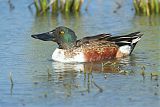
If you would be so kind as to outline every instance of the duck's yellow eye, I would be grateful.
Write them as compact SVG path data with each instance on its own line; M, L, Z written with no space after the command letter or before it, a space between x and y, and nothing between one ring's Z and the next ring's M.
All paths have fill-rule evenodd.
M64 31L60 31L60 35L62 35L63 36L65 32Z

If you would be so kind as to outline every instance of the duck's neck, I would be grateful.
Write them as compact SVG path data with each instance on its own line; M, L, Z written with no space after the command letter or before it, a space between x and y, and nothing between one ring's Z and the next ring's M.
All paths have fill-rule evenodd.
M68 42L70 43L67 42L63 43L65 42L61 43L58 43L59 47L59 49L65 49L63 50L69 49L71 49L76 46L74 45L77 43L73 42Z

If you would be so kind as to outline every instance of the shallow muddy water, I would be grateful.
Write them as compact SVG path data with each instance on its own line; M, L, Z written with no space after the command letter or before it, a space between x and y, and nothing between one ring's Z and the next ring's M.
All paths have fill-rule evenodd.
M7 1L0 0L0 78L0 107L20 107L24 106L29 107L54 107L52 106L61 107L127 107L156 107L160 106L160 61L160 16L154 16L148 17L135 15L133 9L132 3L124 0L114 0L110 1L104 0L99 0L91 2L87 11L82 10L80 14L71 15L65 14L66 15L59 14L56 16L48 14L44 16L37 17L33 7L31 12L27 7L33 0L11 0L15 8L14 9L10 9ZM52 53L57 46L56 43L39 41L31 38L31 34L49 31L60 25L68 26L74 30L79 38L86 36L90 36L101 33L110 33L116 36L117 35L125 34L137 31L141 31L144 35L139 43L138 43L131 56L122 59L91 63L84 63L66 64L52 61L51 58ZM120 9L116 10L117 7L116 2L121 2L122 6ZM11 83L11 78L13 81L13 86Z

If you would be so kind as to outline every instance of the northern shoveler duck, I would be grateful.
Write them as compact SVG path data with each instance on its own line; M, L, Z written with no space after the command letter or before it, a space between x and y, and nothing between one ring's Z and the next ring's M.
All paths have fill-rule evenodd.
M77 37L74 31L69 28L61 26L53 30L45 33L31 35L33 38L38 39L45 41L52 41L57 43L59 47L55 49L55 50L52 55L52 59L56 61L63 62L69 62L67 63L74 62L90 62L97 61L114 58L118 58L126 56L131 54L138 41L141 39L142 34L139 32L135 32L127 35L119 36L113 36L110 34L101 34L93 36L85 37L81 39L77 40Z

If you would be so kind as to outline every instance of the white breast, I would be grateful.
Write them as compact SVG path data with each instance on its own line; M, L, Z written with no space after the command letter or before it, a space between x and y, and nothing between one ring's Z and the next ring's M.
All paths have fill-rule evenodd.
M85 62L84 54L81 52L75 52L75 55L68 57L65 55L66 50L61 49L57 48L56 48L52 55L52 59L59 62L64 62L68 63L73 62Z

